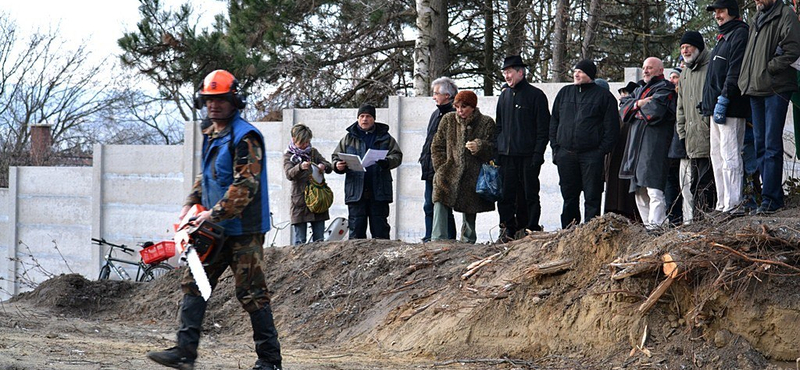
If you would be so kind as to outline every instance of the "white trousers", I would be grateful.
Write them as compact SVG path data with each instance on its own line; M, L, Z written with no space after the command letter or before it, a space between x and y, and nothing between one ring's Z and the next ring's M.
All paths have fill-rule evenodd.
M694 201L691 186L693 182L693 172L691 166L691 159L680 159L679 178L681 193L683 200L682 206L683 222L685 224L690 224L693 220Z
M666 219L666 210L667 208L664 193L662 190L651 188L638 188L635 193L635 199L639 213L646 227L655 227L662 226Z
M710 154L714 175L717 197L716 210L727 212L737 207L742 202L743 182L743 165L742 152L745 129L745 118L728 117L725 124L717 124L710 117Z

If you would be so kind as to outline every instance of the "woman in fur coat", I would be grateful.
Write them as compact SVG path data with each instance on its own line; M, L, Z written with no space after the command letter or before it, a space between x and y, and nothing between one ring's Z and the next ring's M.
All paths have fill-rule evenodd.
M495 140L495 123L492 118L481 114L477 106L477 95L471 91L461 91L455 96L454 105L457 111L446 114L442 119L431 146L432 162L435 170L433 194L434 210L432 240L447 240L447 214L450 209L463 213L463 218L460 241L468 243L475 243L477 236L475 228L476 213L494 211L494 203L481 199L476 192L476 183L482 165L494 157L496 151Z
M305 124L297 124L292 127L291 131L292 141L284 154L284 169L287 179L292 182L291 197L291 221L294 237L294 245L306 244L307 236L307 223L311 223L312 241L321 241L324 237L324 222L330 218L327 210L321 213L313 213L306 205L304 192L312 173L311 166L315 166L323 173L331 173L333 167L311 144L312 132Z

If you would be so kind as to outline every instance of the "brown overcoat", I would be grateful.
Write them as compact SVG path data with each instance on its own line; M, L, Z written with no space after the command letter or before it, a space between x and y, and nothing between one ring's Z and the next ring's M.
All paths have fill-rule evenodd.
M475 191L478 176L482 164L487 162L494 157L496 151L495 140L495 123L492 118L481 114L477 107L472 116L467 119L460 118L455 111L445 115L440 122L438 130L434 137L431 147L432 162L435 170L433 193L432 197L434 202L440 202L456 211L469 214L494 211L494 203L481 199ZM474 140L478 145L478 150L474 156L465 146L466 142Z
M292 182L290 212L291 210L291 224L295 224L303 222L323 221L329 219L329 212L317 213L312 213L305 204L304 191L309 181L312 169L302 170L299 163L293 163L291 159L292 155L288 150L283 154L285 177ZM325 173L331 173L333 168L330 162L326 160L316 149L312 147L311 154L311 162L317 164L325 164Z

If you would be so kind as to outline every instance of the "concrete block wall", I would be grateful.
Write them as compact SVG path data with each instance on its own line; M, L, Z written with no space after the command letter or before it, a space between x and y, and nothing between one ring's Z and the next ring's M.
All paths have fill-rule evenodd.
M9 258L10 244L12 239L9 212L11 198L9 188L0 188L0 277L7 279L14 275ZM0 281L0 301L8 296L8 289L11 283L10 281Z
M12 294L29 289L53 275L63 273L92 271L96 261L88 251L91 232L92 178L92 169L88 167L15 167L10 169L9 194L6 211L8 216L6 239L6 258L7 267L0 276L4 277L2 294ZM22 262L15 262L10 259L20 259Z
M92 223L92 237L103 238L115 244L124 244L138 251L137 244L146 241L155 242L172 239L174 232L173 227L187 193L183 189L184 180L183 163L183 148L179 146L129 145L105 146L97 145L94 149L92 198L97 201L93 202ZM105 249L92 244L91 254L95 261L101 261ZM117 252L114 256L127 260L138 261L139 255L129 256ZM137 266L123 265L132 277L136 276ZM89 277L98 276L101 264L97 263Z

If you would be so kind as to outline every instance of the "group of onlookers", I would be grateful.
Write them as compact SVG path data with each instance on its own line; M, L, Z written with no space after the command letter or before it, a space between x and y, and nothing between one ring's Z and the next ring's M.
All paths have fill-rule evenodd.
M497 103L494 121L477 108L477 96L471 91L460 91L449 77L437 78L431 85L436 108L430 118L420 160L424 184L425 241L457 238L453 210L464 214L460 240L467 242L476 241L475 214L494 210L494 203L476 196L475 185L482 165L493 159L499 167L503 198L497 202L501 241L508 241L540 229L540 174L548 141L552 147L553 163L557 166L562 197L561 227L566 228L609 211L643 222L649 229L671 224L690 223L701 216L770 214L782 207L783 129L791 93L797 90L797 72L791 65L800 58L800 23L791 8L776 0L756 0L758 11L750 25L741 20L737 0L718 0L707 7L720 28L710 52L700 32L687 31L680 40L681 66L666 71L660 58L648 57L642 64L642 79L619 90L619 102L611 93L592 60L581 60L573 66L573 83L560 89L550 111L546 95L525 79L526 65L520 56L507 56L501 69L505 82ZM307 127L293 129L293 140L284 159L287 177L294 179L312 163L323 171L345 173L345 200L349 210L350 238L365 238L368 221L373 238L389 238L388 216L392 193L390 170L400 165L403 156L385 124L375 122L375 107L365 104L332 155L332 163L314 159L320 154L305 149L311 136ZM339 153L363 155L368 149L389 149L387 157L363 171L350 171ZM306 221L311 223L315 241L322 238L319 221L328 217L292 211L296 242L305 242ZM748 181L761 186L760 193L745 198L744 189ZM302 200L295 188L292 207L302 208ZM745 136L753 137L750 152L745 144ZM747 153L757 165L749 165L743 156ZM581 194L584 200L583 217L580 208ZM605 185L605 208L601 207Z

